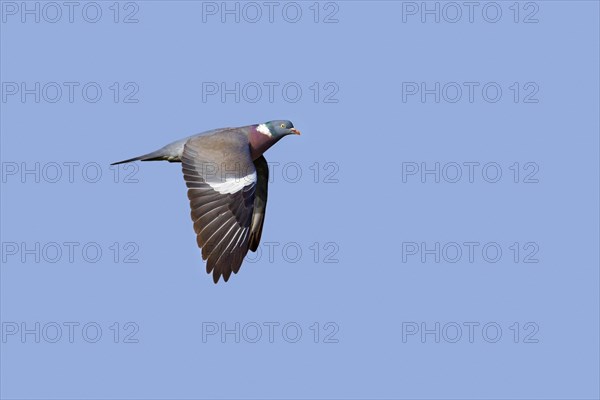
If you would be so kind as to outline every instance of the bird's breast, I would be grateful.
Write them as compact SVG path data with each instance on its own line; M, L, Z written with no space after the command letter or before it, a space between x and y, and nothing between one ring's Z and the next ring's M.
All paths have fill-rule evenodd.
M254 128L249 134L249 143L251 152L251 156L254 161L258 158L277 141L272 137L265 134L257 131Z

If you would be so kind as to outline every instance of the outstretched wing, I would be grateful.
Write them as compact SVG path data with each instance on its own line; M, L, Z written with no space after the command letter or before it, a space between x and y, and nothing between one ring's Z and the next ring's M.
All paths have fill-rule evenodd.
M251 158L247 138L241 133L232 130L214 135L202 136L191 138L184 146L182 158L182 168L187 187L198 246L202 249L202 258L207 261L207 273L213 272L213 279L216 284L222 275L226 282L232 273L237 273L248 250L251 236L254 244L257 235L253 225L257 185L259 180L256 168ZM258 239L262 228L262 219L258 218L261 226L258 232ZM264 206L261 213L264 219Z

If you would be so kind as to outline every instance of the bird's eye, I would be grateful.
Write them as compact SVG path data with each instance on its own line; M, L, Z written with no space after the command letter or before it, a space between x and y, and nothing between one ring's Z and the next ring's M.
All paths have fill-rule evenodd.
M281 128L285 128L285 124L282 123L280 126Z

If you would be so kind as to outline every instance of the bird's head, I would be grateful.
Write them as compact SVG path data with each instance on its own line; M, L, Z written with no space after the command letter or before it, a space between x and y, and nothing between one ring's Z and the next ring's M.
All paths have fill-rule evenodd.
M300 131L294 128L292 121L282 120L276 120L274 121L270 121L263 124L259 125L259 131L265 128L266 132L261 132L267 134L274 138L279 139L285 136L292 134L300 135Z

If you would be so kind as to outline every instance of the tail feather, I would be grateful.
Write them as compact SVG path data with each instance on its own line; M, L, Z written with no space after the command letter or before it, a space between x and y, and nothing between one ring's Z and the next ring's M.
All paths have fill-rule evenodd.
M110 165L114 165L121 164L136 161L158 161L163 160L171 162L180 162L181 156L185 142L189 139L187 138L172 143L156 151L137 157L113 163Z
M132 162L135 161L142 160L143 158L143 156L139 156L141 157L137 157L121 161L112 163L109 165L115 165Z
M135 161L152 161L167 160L167 157L159 152L160 151L156 151L148 154L117 162L111 163L111 165L115 165L132 162Z

